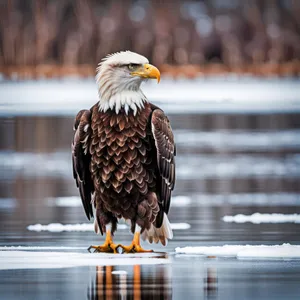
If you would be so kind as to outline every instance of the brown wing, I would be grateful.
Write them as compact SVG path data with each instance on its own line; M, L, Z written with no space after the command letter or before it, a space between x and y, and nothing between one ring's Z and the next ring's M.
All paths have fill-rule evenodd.
M163 209L163 212L168 213L170 205L171 197L171 192L174 188L175 182L175 160L176 150L173 133L168 119L165 115L163 111L159 109L155 109L152 114L151 122L152 132L155 143L157 154L157 162L159 174L158 185L158 189L161 205ZM161 213L161 220L157 220L156 224L160 227L159 225L162 221L163 213Z
M93 212L91 200L91 196L94 190L94 188L89 168L90 164L91 157L89 151L89 142L91 131L91 112L88 110L81 110L77 115L74 124L74 132L75 130L72 146L73 176L79 189L84 209L88 219L93 216Z

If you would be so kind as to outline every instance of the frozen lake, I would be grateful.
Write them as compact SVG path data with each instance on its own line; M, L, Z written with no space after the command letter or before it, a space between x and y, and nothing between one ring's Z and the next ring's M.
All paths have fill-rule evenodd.
M288 248L283 244L300 245L300 86L297 80L271 80L263 82L252 79L238 81L234 78L226 81L220 79L195 82L164 83L158 86L151 84L144 91L169 113L177 144L177 181L169 217L174 229L174 238L165 248L155 245L152 249L168 253L156 257L110 258L87 253L86 248L92 244L98 244L104 240L95 235L86 219L72 178L70 148L73 118L79 109L90 107L96 100L96 91L92 80L56 82L0 83L0 287L1 299L99 299L129 299L297 299L300 292L300 264L298 248ZM129 245L131 237L125 224L121 224L115 241ZM275 257L266 257L265 248L236 248L244 245L280 245L267 250L268 254L275 249ZM192 252L174 250L187 246L195 247ZM173 95L165 100L162 93L167 88ZM184 90L189 90L189 99L182 99Z

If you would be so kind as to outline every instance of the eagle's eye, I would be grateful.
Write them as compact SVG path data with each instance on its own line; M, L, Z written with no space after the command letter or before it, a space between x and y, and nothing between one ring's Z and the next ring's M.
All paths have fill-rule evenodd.
M128 69L131 71L135 70L139 65L140 64L136 64L130 63L132 64L128 64Z

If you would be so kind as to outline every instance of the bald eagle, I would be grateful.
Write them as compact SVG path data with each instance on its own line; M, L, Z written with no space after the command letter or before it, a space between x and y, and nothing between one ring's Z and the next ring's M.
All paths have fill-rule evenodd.
M140 234L145 241L166 244L168 239L172 239L173 235L167 215L170 207L171 193L174 187L175 179L175 146L173 133L168 119L162 110L149 102L140 88L141 83L150 78L160 80L160 72L155 66L151 65L145 57L129 51L124 51L109 55L102 60L97 69L96 81L98 85L99 101L89 110L82 110L77 114L74 125L74 135L72 147L73 175L79 190L85 212L88 219L94 216L94 225L96 233L107 234L103 245L89 247L96 252L111 252L116 253L121 251L126 253L139 252L147 252L140 246ZM113 235L116 230L119 219L124 219L130 223L131 230L134 235L132 242L128 247L113 243Z

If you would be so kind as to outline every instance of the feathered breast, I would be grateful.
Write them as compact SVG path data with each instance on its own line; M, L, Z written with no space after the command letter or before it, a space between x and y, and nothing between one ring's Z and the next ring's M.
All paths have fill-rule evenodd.
M139 111L135 117L132 113L126 114L122 111L118 114L110 110L106 112L100 112L97 105L92 108L92 117L91 121L92 133L90 143L90 150L91 158L90 171L94 182L95 190L97 190L102 194L106 192L110 193L110 198L126 196L126 195L137 192L143 195L147 195L148 191L155 187L156 157L156 151L152 140L150 121L152 110L149 104L146 104L143 110Z

